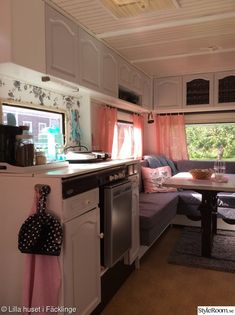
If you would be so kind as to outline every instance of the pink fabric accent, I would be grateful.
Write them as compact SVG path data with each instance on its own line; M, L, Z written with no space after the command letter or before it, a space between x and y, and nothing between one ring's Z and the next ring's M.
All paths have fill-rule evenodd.
M173 192L178 190L175 188L162 186L165 180L166 179L171 177L172 176L171 172L171 168L168 166L162 166L164 167L153 168L145 167L141 167L145 193L166 192Z
M156 154L164 155L171 159L176 160L188 160L188 155L186 138L185 125L184 116L180 114L176 115L155 115L155 125L157 138L156 149Z
M100 123L101 121L100 127L100 131L99 144L100 150L102 150L109 153L112 153L113 149L113 141L114 137L115 127L117 120L117 108L101 107L99 111L99 115L101 116L96 119L100 118Z
M58 306L59 301L59 297L61 282L61 275L60 270L59 261L58 257L54 256L38 255L33 255L27 254L25 264L24 286L23 295L23 306L28 308L32 307L33 308L40 307L41 312L37 314L45 315L49 313L46 310L46 306ZM34 202L31 214L35 213L37 204L38 197L35 194ZM25 315L35 314L35 312L24 312Z
M144 120L143 116L139 115L133 114L133 118L134 134L134 158L142 158L143 154L143 140Z

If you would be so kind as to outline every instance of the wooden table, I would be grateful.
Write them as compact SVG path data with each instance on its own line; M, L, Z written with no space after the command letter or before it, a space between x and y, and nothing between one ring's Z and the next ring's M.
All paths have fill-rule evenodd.
M209 180L197 180L193 179L191 174L186 172L182 172L184 173L179 173L172 177L168 179L164 182L164 186L170 187L181 188L198 191L202 196L202 201L199 207L201 214L201 255L205 257L210 257L213 241L213 236L216 232L217 228L217 192L235 192L235 174L226 174L225 177L227 181L225 182L216 182L213 178Z

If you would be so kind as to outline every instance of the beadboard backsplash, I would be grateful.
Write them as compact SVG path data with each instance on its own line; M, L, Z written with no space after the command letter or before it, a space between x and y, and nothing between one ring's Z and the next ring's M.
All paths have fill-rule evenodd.
M0 97L3 102L11 101L12 102L22 103L22 107L26 103L27 105L32 103L32 109L34 106L51 109L63 110L66 114L66 124L67 128L66 133L66 141L67 145L75 145L79 144L83 142L81 138L80 117L80 104L81 98L66 95L53 91L46 89L21 81L0 74Z

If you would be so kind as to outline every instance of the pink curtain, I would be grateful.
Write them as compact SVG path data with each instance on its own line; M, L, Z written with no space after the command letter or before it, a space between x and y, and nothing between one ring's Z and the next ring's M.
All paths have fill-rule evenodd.
M101 107L99 111L99 117L96 118L99 119L100 123L99 149L101 150L112 154L114 141L114 137L115 129L117 121L117 109L115 108L105 107Z
M157 143L157 153L164 155L174 160L188 159L188 155L186 139L185 124L184 115L179 114L177 115L156 115L155 120L156 127Z
M133 114L133 118L134 134L134 158L142 158L143 154L143 136L144 124L144 120L143 116L139 115Z

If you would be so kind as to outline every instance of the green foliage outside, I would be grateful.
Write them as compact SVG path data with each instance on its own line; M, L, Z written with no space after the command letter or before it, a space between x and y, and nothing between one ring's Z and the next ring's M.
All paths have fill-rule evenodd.
M189 159L203 159L207 160L217 159L218 155L220 149L222 153L222 159L229 160L235 160L235 124L226 123L226 124L188 125L186 127L187 143L188 147Z

